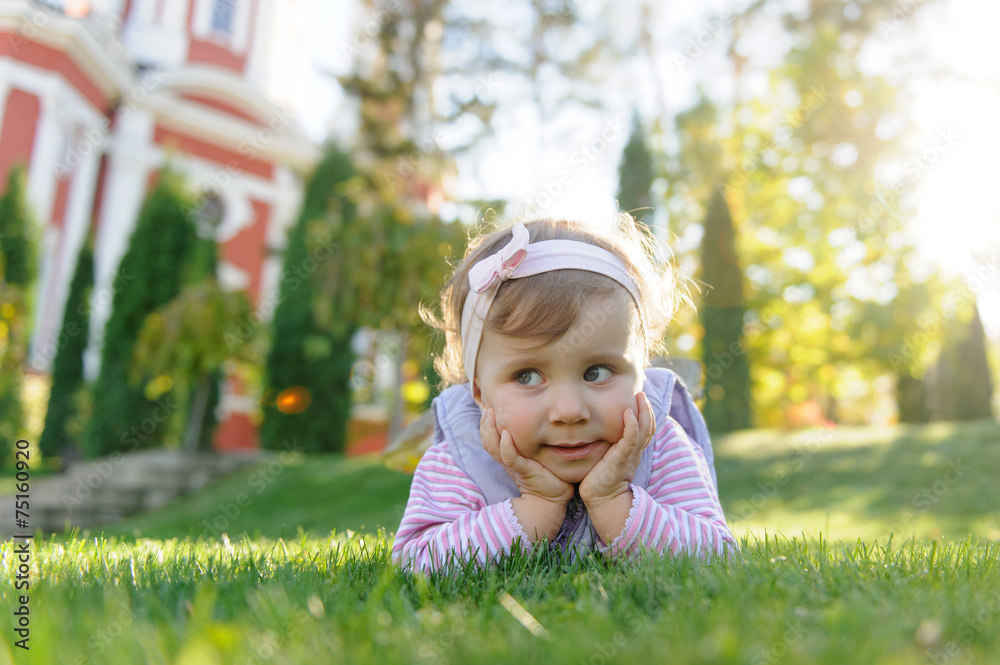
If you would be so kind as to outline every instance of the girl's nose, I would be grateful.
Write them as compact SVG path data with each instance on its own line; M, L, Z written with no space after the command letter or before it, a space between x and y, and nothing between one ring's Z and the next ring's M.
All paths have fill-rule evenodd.
M551 399L549 407L550 419L553 423L576 424L589 420L589 409L585 399L578 388L573 386L557 386L552 387Z

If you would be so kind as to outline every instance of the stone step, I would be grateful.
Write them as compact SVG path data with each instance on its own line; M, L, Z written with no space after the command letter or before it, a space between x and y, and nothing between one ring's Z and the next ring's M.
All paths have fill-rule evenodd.
M201 488L213 480L246 465L271 456L263 451L240 455L190 454L169 450L148 450L135 453L79 462L60 475L41 478L30 484L30 531L41 529L46 532L62 532L66 525L84 527L106 524L148 510L164 506L183 495ZM5 521L0 526L0 536L15 533L14 525ZM14 495L0 496L0 505L13 505Z

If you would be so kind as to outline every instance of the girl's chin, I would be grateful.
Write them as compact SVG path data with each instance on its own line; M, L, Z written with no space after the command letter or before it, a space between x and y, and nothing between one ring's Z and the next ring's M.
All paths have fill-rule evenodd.
M552 473L565 482L572 484L577 485L583 481L599 460L594 460L592 463L584 467L579 466L567 468L565 465L561 465L561 468L549 468Z

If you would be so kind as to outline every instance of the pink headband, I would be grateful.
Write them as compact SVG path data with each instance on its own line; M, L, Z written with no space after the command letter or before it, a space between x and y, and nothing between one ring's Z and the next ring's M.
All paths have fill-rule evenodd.
M508 279L516 279L561 269L572 269L592 272L610 277L626 288L638 306L641 301L638 287L622 261L614 254L600 247L584 242L560 239L529 244L529 234L524 225L519 221L512 228L513 236L510 242L498 252L481 260L472 267L469 274L471 288L464 306L461 329L465 367L471 391L473 387L477 356L482 337L484 323L500 285Z

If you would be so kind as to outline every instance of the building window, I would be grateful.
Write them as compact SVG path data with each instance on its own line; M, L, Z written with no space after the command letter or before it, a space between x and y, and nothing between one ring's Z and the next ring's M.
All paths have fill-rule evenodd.
M221 224L225 213L225 208L222 200L215 192L202 192L194 210L194 216L197 229L200 236L206 238L215 238L217 230Z
M38 0L38 4L57 11L61 11L68 16L72 18L85 18L90 12L91 8L91 4L89 0Z
M212 15L211 22L212 30L217 33L228 35L232 35L237 0L213 0Z

